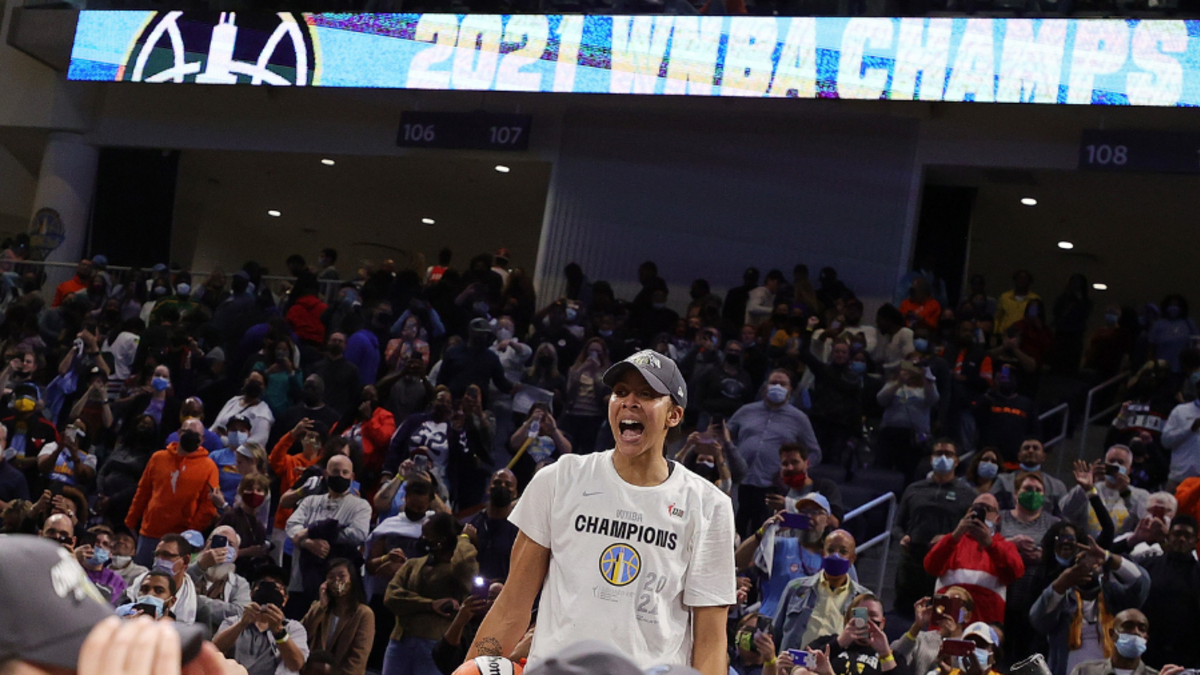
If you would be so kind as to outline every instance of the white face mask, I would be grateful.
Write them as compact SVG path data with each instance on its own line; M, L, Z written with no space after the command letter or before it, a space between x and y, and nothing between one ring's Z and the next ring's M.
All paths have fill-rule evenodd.
M128 556L112 555L111 560L110 567L116 569L123 569L129 566L132 561L132 556Z

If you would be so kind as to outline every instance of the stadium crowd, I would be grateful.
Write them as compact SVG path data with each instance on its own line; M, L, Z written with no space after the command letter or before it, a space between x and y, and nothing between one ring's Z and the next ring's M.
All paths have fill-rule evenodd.
M684 313L675 311L653 261L640 265L637 297L622 299L575 264L567 266L564 297L537 298L528 271L510 267L508 251L477 255L461 268L447 249L429 269L397 269L390 262L342 274L336 251L325 249L312 266L298 254L285 260L292 282L273 286L258 263L202 276L162 265L140 272L110 270L103 255L80 261L71 280L43 290L40 268L26 264L27 238L4 245L0 447L1 531L50 538L71 553L118 616L166 618L202 629L215 647L252 674L447 675L462 663L475 632L505 583L517 528L507 519L535 473L565 454L604 451L612 442L603 372L642 348L668 356L680 366L689 393L683 430L669 444L667 457L716 485L735 503L738 603L729 610L730 669L739 675L999 674L1032 653L1044 654L1052 675L1172 675L1200 666L1200 564L1196 540L1200 507L1200 334L1179 294L1139 308L1095 307L1085 278L1076 274L1052 303L1042 299L1024 270L998 295L976 275L961 302L950 304L944 282L925 269L911 272L873 317L834 269L746 270L742 282L720 298L705 279L694 279ZM1056 477L1042 443L1038 405L1052 376L1096 383L1130 371L1101 459ZM858 577L856 543L871 534L845 513L890 488L900 497L892 535L901 551L891 608ZM537 631L535 621L512 658L520 661ZM1089 318L1101 308L1104 326L1089 332Z

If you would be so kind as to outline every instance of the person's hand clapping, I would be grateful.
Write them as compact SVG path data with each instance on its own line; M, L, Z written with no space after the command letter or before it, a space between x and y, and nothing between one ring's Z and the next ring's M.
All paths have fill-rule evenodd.
M1094 478L1093 465L1083 460L1076 460L1074 464L1073 474L1079 487L1086 492L1090 490L1094 485Z
M914 603L914 614L913 633L918 633L927 629L932 619L933 613L932 599L928 596L920 599Z

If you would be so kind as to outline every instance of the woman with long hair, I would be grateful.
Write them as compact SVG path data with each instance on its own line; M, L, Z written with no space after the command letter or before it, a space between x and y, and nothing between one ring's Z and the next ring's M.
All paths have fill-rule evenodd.
M583 349L568 373L563 415L560 424L562 429L572 441L575 448L588 452L594 448L597 436L606 417L607 397L610 390L602 381L602 374L611 366L606 343L600 338L592 338L585 343Z
M329 560L325 581L320 587L318 600L313 603L301 622L308 634L310 649L323 649L333 654L333 664L329 675L364 675L375 634L375 622L374 613L367 604L361 577L357 566L344 558Z

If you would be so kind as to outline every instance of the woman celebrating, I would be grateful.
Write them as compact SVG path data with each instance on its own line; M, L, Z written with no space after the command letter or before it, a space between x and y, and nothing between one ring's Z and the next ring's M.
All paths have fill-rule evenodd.
M566 455L536 474L509 519L519 527L507 584L480 628L467 659L482 655L510 655L528 628L532 603L540 591L539 619L530 656L534 663L581 639L600 639L621 649L643 668L664 663L689 664L706 675L727 675L725 609L735 601L733 545L734 520L730 499L711 483L663 458L667 432L681 423L687 401L686 384L675 363L657 352L641 351L610 368L602 380L614 390L608 401L608 418L615 436L615 449L588 455Z
M301 622L307 632L310 648L327 650L334 655L334 665L329 675L364 675L375 632L374 613L366 604L361 578L355 565L345 558L336 558L329 563L325 581L320 588L318 601L313 604Z

